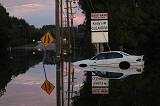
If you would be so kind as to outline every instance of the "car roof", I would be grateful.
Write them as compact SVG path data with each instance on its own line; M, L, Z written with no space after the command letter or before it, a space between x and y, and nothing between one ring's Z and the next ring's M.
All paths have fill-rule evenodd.
M107 51L105 52L100 52L103 53L113 53L111 52L121 53L123 51Z

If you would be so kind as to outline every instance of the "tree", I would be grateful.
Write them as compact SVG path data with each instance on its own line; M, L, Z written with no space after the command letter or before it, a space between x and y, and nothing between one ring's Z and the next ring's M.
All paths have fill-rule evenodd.
M1 52L0 53L0 54L3 58L3 55L5 57L7 53L7 49L9 44L8 41L9 43L8 39L10 38L10 34L11 22L9 15L9 13L7 13L5 8L0 4L0 51L3 51Z

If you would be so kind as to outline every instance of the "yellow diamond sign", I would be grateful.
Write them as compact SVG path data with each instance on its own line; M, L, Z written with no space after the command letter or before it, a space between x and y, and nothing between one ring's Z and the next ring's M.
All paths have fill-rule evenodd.
M48 31L41 39L42 43L46 46L45 47L49 45L50 43L54 41L54 39L50 33Z
M53 89L56 87L47 80L45 80L45 81L42 85L41 87L44 91L50 95L53 90Z

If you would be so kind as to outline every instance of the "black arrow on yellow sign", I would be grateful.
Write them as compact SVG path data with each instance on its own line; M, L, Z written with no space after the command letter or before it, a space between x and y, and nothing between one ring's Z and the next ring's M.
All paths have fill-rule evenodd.
M44 91L50 95L53 90L53 89L56 87L47 80L45 80L45 81L42 85L41 87Z
M54 41L54 39L50 33L48 31L41 39L42 43L46 46L45 47L47 46Z

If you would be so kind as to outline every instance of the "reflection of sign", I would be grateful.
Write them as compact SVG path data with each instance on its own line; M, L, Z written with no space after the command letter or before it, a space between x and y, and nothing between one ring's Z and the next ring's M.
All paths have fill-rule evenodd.
M109 94L109 87L108 89L109 85L109 79L100 77L98 76L92 75L92 94Z
M109 88L92 88L92 94L109 94Z
M53 43L54 38L52 36L48 31L41 39L41 40L45 46L48 46L52 41Z
M108 87L109 85L109 79L100 77L98 76L92 76L92 86L95 87L99 86L100 87Z
M108 31L108 20L98 20L96 21L91 21L91 31Z
M41 87L44 91L50 95L53 90L55 87L55 86L51 84L48 80L45 80L45 81L42 85Z
M91 13L91 19L108 19L108 14L106 13Z

